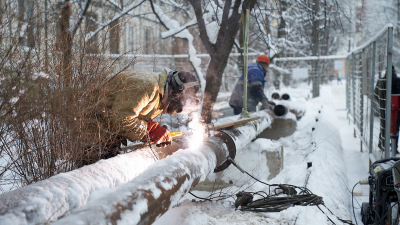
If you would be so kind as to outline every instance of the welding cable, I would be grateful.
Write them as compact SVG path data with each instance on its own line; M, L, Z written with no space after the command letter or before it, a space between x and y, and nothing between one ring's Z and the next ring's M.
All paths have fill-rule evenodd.
M299 195L298 195L283 197L284 198L288 200L288 202L292 202L299 199L289 199L290 197L294 197L298 198L300 196L312 196L311 199L309 197L308 199L313 201L309 202L304 202L303 204L308 205L314 205L318 207L327 217L333 224L335 224L330 218L319 206L319 205L323 205L326 209L340 221L347 224L351 225L355 225L351 222L353 221L345 220L344 220L337 216L326 206L324 204L322 197L316 195L311 192L308 188L304 187L300 187L288 184L284 184L287 187L289 187L302 190L301 191ZM270 198L282 198L280 197L272 197L270 194L271 193L270 188L275 186L277 187L274 191L276 196L277 195L282 193L276 193L277 189L283 189L279 187L282 185L282 184L268 184L259 180L246 171L241 168L229 157L228 156L228 160L243 173L245 173L257 181L266 185L269 186L269 193L269 197L263 199L265 199ZM247 211L268 212L264 210L266 210L270 209L271 210L279 210L279 209L283 210L289 208L282 208L287 206L288 205L284 202L280 202L283 203L280 207L276 207L272 208L267 206L267 208L262 210L261 209L253 210L248 209L252 205L243 206L243 210ZM270 203L269 201L269 204L276 203L280 201L282 199L275 199L273 200L277 200L277 201ZM319 203L319 199L320 197L322 203L318 204L316 203ZM263 200L261 199L257 200L252 202L255 202L261 200ZM260 205L262 203L256 203L256 205ZM270 212L280 212L278 211L268 211ZM241 208L240 210L242 210L242 207Z
M296 205L305 206L312 206L316 205L323 204L322 197L312 194L308 194L306 195L299 195L279 197L268 197L260 199L254 201L250 204L242 207L239 209L242 211L269 212L279 212Z
M197 198L200 199L207 201L213 201L211 199L199 197L195 195L191 192L189 191L188 193Z
M356 225L358 225L357 219L355 215L354 202L354 197L353 192L354 194L354 188L360 183L358 182L353 186L352 190L351 195L352 193L352 201L353 215L356 222Z
M269 184L261 181L249 173L238 166L232 159L228 157L228 160L243 173L248 175L256 181L268 186L269 190L269 194L263 191L255 192L246 192L252 195L260 195L262 198L251 202L250 204L245 206L241 206L239 210L243 211L266 212L279 212L293 206L299 205L302 206L316 206L327 216L328 220L335 224L331 218L318 206L323 205L326 209L340 221L347 224L354 225L351 221L342 219L337 216L328 208L324 205L323 198L312 193L309 189L304 187L300 187L288 184ZM227 194L223 196L213 197L213 193L206 198L202 198L197 196L190 192L189 193L193 196L199 199L208 201L217 200L222 200L233 196L234 195ZM292 190L296 189L301 190L298 195L296 190L293 195L283 196L277 196L286 192L284 191ZM271 195L271 187L276 187L273 195ZM277 192L278 190L282 190L282 192Z

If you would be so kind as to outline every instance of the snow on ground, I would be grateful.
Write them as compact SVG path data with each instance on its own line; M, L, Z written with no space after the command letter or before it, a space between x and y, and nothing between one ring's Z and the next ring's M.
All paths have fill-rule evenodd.
M188 194L184 197L179 205L169 211L157 220L154 224L158 225L181 224L219 224L223 225L230 224L333 224L328 220L327 216L337 224L342 224L336 217L347 220L353 220L353 214L351 190L354 184L368 176L368 154L360 152L360 140L353 135L354 129L346 118L345 103L345 84L339 85L335 82L321 87L321 96L313 99L308 99L311 95L309 85L300 85L296 89L282 88L280 93L290 93L291 101L303 103L302 107L306 109L306 113L297 125L297 131L292 135L275 141L267 139L258 139L242 149L238 153L236 160L241 167L261 180L271 184L290 184L300 186L304 186L307 174L310 171L307 187L314 193L322 197L326 206L331 210L333 214L322 208L327 214L323 214L316 206L298 206L276 213L264 213L244 212L234 209L235 194L240 190L253 191L266 191L266 186L242 174L235 167L230 166L225 174L221 179L227 181L236 176L236 181L233 187L223 189L216 192L233 194L233 197L220 201L204 202ZM273 179L267 180L269 173L265 158L260 157L261 151L284 145L284 169ZM363 201L367 201L367 196L361 196L354 199L356 217L360 218L359 204ZM369 187L358 185L353 192L366 195ZM204 191L192 191L196 196L206 197L211 193ZM219 123L235 120L238 116L228 118L218 119ZM312 162L312 167L307 170L307 162ZM213 181L217 178L212 174L208 178Z
M360 140L353 135L354 129L346 118L346 112L343 107L345 87L334 83L321 86L321 97L310 99L310 86L302 84L295 89L286 87L281 89L281 93L289 93L291 97L291 104L306 110L305 116L297 123L297 131L293 134L275 141L261 138L252 142L242 149L238 150L236 161L242 168L261 180L271 184L290 184L303 187L308 173L309 179L306 186L314 193L323 197L326 206L331 210L333 215L325 209L325 215L316 206L298 206L276 213L266 213L244 212L235 210L234 206L235 194L241 190L252 191L266 191L266 186L241 173L237 168L230 166L225 172L223 177L219 178L212 174L207 177L212 181L220 178L226 182L234 180L233 186L214 193L221 194L227 193L234 196L221 201L203 202L187 193L179 204L160 217L154 224L160 225L179 224L214 224L219 225L248 224L331 224L327 216L337 224L342 224L335 216L347 220L352 219L353 210L352 205L351 190L354 184L368 176L368 154L360 152ZM275 178L268 180L269 172L264 152L273 149L279 148L284 146L284 168ZM358 196L354 199L355 213L360 225L360 205L362 201L367 201L368 187L358 185L354 191ZM89 199L95 199L107 194L108 192L92 190L92 194L81 197L76 196L77 202L85 202ZM55 216L54 210L59 210L60 205L51 210L39 209L36 203L31 207L44 211L40 214L51 221L50 217ZM75 187L70 194L66 189L68 185L63 188L59 188L55 191L61 196L71 194L74 190L79 192ZM113 184L104 186L114 186L127 181L127 177L111 179ZM211 193L204 191L192 191L196 196L206 197ZM55 198L55 194L44 191L41 195L44 199ZM237 120L238 116L219 119L219 123ZM307 169L307 162L312 162L312 167ZM60 204L64 207L68 205L60 199ZM74 176L83 182L84 177ZM115 157L114 161L121 160L121 157ZM61 174L54 177L67 175L71 173ZM288 114L289 119L294 114Z

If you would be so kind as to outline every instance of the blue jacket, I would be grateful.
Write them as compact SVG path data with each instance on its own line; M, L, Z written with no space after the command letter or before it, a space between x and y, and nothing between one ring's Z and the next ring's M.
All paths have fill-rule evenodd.
M264 93L263 88L264 90L265 83L264 76L265 78L264 72L265 71L262 66L256 63L252 63L248 65L248 73L247 80L248 78L247 99L247 107L249 112L256 111L256 107L263 99L268 100ZM229 103L230 106L235 109L243 108L243 88L244 90L243 74L239 79L232 93Z
M248 66L248 75L247 77L248 81L248 85L261 84L264 89L265 83L264 74L263 69L261 65L256 63L250 63ZM243 82L243 74L238 80ZM259 82L261 83L258 83Z

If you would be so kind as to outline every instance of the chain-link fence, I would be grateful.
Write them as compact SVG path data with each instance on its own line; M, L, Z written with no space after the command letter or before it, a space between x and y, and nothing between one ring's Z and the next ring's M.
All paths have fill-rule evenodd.
M373 161L395 155L397 146L396 147L397 136L396 131L390 134L390 129L384 129L390 127L391 110L392 64L393 28L390 25L379 32L375 37L365 44L357 48L350 52L346 59L346 105L348 117L354 124L356 128L355 132L361 141L361 151L368 150Z

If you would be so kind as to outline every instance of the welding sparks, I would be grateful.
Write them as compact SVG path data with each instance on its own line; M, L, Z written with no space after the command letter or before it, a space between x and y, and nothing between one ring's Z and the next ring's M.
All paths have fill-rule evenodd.
M205 127L200 121L200 117L198 113L193 113L193 115L194 115L192 120L188 125L189 128L193 134L188 138L189 140L189 144L190 148L196 148L200 147L203 141L205 132Z

